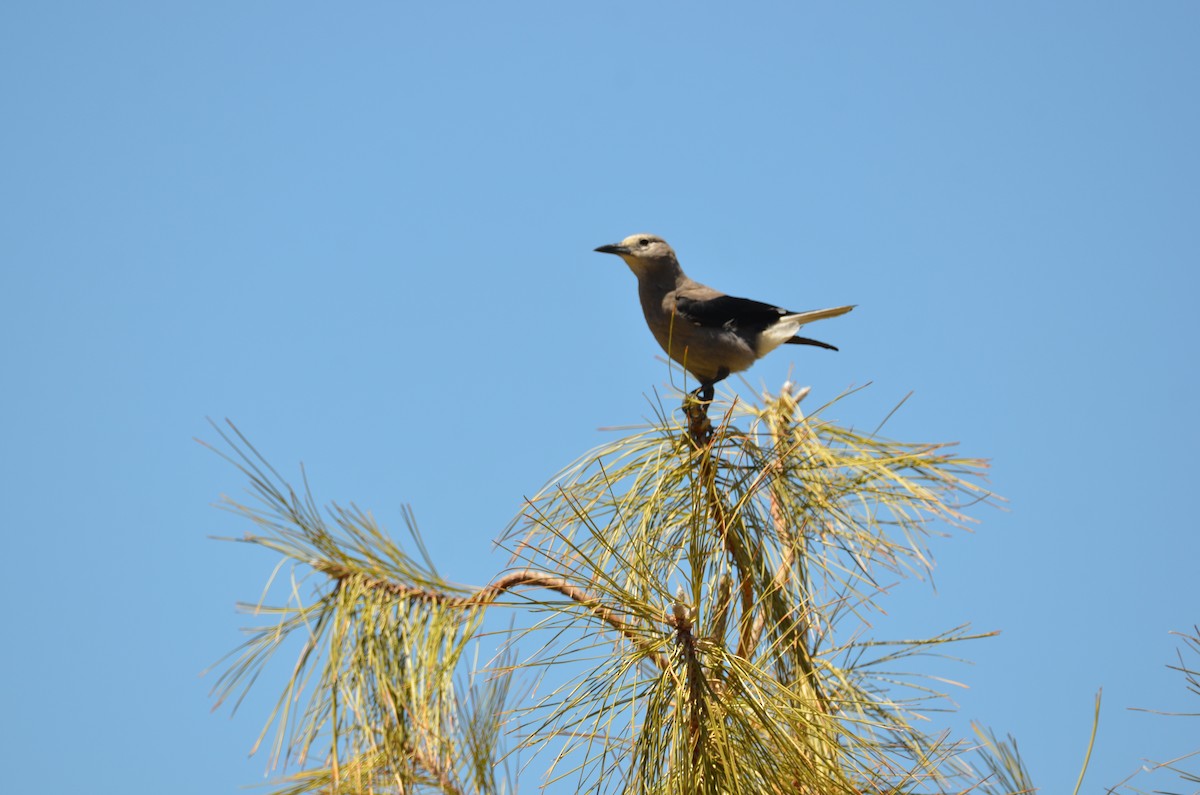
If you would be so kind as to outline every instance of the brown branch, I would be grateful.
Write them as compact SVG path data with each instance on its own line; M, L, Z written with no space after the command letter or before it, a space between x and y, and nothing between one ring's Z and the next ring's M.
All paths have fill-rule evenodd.
M691 743L693 775L697 772L704 748L704 720L707 711L703 683L703 670L700 665L696 651L694 639L689 630L680 629L678 633L680 643L684 647L686 659L685 663L689 728L689 738Z
M466 605L484 607L490 604L503 593L518 587L529 586L555 591L590 610L595 616L609 625L640 649L662 670L667 670L667 661L648 644L645 638L636 632L634 627L610 609L603 606L598 598L563 578L532 570L526 569L512 572L492 583L465 601ZM665 623L671 623L665 616L661 620Z
M730 532L727 515L717 488L717 476L715 444L720 438L720 434L714 435L707 417L707 411L710 404L699 401L690 395L685 397L682 408L689 421L689 434L701 455L699 478L706 492L708 510L735 569L739 582L738 588L741 599L741 608L738 651L739 656L747 656L752 627L749 623L754 603L753 584L748 571L745 550L736 535ZM720 426L722 432L727 428L733 411L732 405L725 415Z
M382 591L407 599L438 604L452 604L463 601L465 597L456 597L437 591L404 584L393 581L367 576L356 570L342 564L327 562L313 562L313 568L340 582L356 578L360 584L369 589Z
M648 644L645 638L636 632L634 627L610 609L603 606L598 598L561 577L527 569L511 572L481 589L471 596L455 596L437 591L364 575L344 565L332 563L319 563L314 568L340 581L356 578L359 583L370 589L377 589L405 599L467 609L489 606L504 593L520 587L536 587L554 591L583 606L639 648L662 670L667 670L666 660ZM663 623L670 623L669 618L663 617Z
M744 547L736 534L731 531L724 506L722 505L716 483L714 465L710 456L703 461L701 477L706 481L709 509L735 569L739 583L738 587L741 599L741 609L738 650L738 656L747 658L753 647L751 643L753 629L751 621L754 605L753 584Z

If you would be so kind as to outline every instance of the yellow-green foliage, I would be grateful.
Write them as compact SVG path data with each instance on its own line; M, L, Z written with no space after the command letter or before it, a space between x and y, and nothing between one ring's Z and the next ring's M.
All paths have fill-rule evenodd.
M891 643L863 636L863 617L879 594L880 577L923 575L931 564L926 538L964 522L963 505L986 499L980 461L957 456L947 445L904 444L856 432L800 411L798 396L786 390L757 404L714 404L711 432L662 413L655 423L588 453L535 496L499 541L512 555L509 569L478 589L457 589L440 579L426 555L415 561L358 509L318 510L308 495L297 496L242 438L227 438L258 496L257 506L229 505L259 528L244 540L271 548L309 574L308 585L295 584L276 624L256 630L217 684L221 699L241 691L289 634L304 640L273 719L277 760L292 759L301 769L279 791L499 792L512 784L498 772L515 751L542 783L570 777L575 787L602 792L697 793L767 792L844 793L967 789L981 781L962 760L963 744L915 728L915 716L937 692L894 667L902 659L969 636L961 628L924 640ZM463 652L488 612L521 609L534 619L500 636L505 653L489 663L468 664ZM518 700L508 692L512 677L539 682L537 690Z

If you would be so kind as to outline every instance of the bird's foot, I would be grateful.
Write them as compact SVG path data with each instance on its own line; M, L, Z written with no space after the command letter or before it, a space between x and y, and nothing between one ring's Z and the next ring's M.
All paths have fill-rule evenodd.
M705 405L705 411L707 411L707 406L713 401L715 394L715 388L713 383L702 383L699 387L688 394L687 399L694 400Z
M689 435L698 446L704 446L712 437L712 424L708 417L708 410L714 397L715 392L712 384L702 384L699 388L688 394L684 399L682 408L687 419Z

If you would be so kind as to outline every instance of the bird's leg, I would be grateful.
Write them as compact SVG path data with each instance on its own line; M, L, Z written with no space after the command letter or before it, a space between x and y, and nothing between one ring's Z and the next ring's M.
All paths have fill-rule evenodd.
M691 393L694 396L700 401L705 404L705 411L707 411L707 405L713 401L715 394L715 383L723 380L728 377L730 373L729 369L725 367L718 368L716 379L702 381L699 387Z

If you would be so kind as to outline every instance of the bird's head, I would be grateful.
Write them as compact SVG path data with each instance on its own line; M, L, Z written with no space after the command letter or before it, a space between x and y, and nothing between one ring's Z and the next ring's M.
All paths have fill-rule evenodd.
M639 276L656 272L666 268L673 270L677 269L678 265L674 251L662 238L648 233L638 233L625 238L620 243L601 246L595 249L596 252L615 254L621 257L634 272Z

